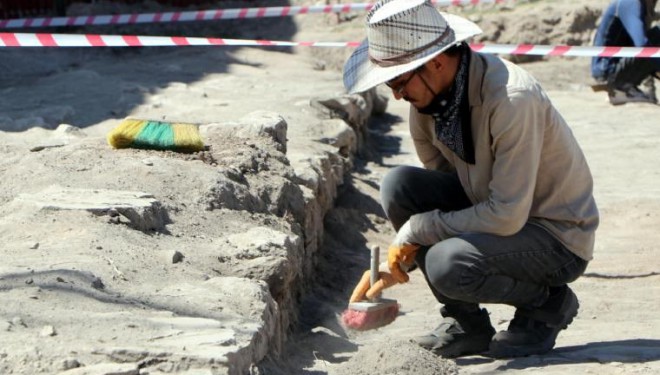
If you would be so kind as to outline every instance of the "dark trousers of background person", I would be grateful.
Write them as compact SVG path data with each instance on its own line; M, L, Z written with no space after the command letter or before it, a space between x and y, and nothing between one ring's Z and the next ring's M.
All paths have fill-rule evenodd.
M618 62L608 80L609 87L622 87L626 84L632 84L637 87L645 78L654 75L660 79L660 58L621 58ZM647 36L650 46L660 46L660 26L655 26L648 31Z
M453 238L446 239L431 246L420 248L416 257L417 264L422 271L437 300L450 310L459 311L475 311L479 303L502 303L518 307L533 308L540 306L547 300L551 287L562 286L577 279L586 270L587 262L566 249L554 236L540 226L528 223L516 234L509 236L500 236L483 233L466 233ZM448 173L407 166L393 168L381 182L381 202L385 212L397 231L413 214L439 209L445 212L459 210L470 207L471 203L465 193L455 173Z

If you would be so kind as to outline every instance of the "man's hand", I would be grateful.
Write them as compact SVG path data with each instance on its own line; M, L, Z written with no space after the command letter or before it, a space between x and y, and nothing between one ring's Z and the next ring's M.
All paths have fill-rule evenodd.
M358 302L364 300L365 298L371 299L380 295L383 290L397 283L397 282L391 274L386 272L379 272L379 279L372 287L370 284L370 271L366 270L361 279L354 290L350 298L350 302Z
M394 244L389 247L388 254L388 266L392 277L399 283L406 283L409 279L407 273L402 270L401 265L410 266L414 263L415 256L419 246L414 244Z
M364 298L371 299L380 295L383 290L398 283L406 283L409 279L407 273L402 269L402 265L407 270L414 262L419 245L409 243L412 237L412 232L410 226L410 222L406 222L399 230L395 239L388 251L388 260L387 264L390 272L379 271L379 280L372 286L370 284L370 271L365 271L360 281L351 295L350 302L357 302L363 300Z
M398 231L395 239L388 249L388 266L391 273L395 280L400 283L406 283L409 279L407 273L400 267L404 265L406 270L413 265L416 252L420 245L413 244L413 236L410 221L407 221Z

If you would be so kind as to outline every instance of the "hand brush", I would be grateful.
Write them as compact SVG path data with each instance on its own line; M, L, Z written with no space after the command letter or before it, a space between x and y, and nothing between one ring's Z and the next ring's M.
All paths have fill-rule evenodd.
M378 328L388 324L394 321L399 311L399 305L396 300L381 298L379 294L366 301L351 302L346 310L342 314L342 320L345 326L357 330L366 330ZM374 286L379 279L379 248L375 245L371 250L370 286Z
M110 145L115 148L134 148L164 150L186 151L191 152L204 150L204 144L197 125L185 123L174 123L151 120L143 120L131 118L126 118L115 128L108 134L107 140Z

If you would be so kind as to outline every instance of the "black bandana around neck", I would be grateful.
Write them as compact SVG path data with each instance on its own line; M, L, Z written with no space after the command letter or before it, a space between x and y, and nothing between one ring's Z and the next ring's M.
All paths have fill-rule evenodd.
M419 110L419 112L433 117L435 124L435 132L437 139L457 155L464 161L470 164L475 164L475 156L471 128L471 117L469 108L468 93L468 71L470 59L470 54L469 47L464 44L461 47L461 55L460 64L455 79L454 83L448 91L439 94L433 99L429 105Z

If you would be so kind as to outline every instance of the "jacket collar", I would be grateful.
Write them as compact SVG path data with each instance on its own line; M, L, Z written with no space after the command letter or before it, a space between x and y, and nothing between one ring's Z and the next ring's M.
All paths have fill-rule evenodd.
M482 87L484 82L484 78L487 66L487 63L483 55L470 49L471 53L469 72L469 78L468 95L471 108L472 107L481 106L483 102L483 92Z

